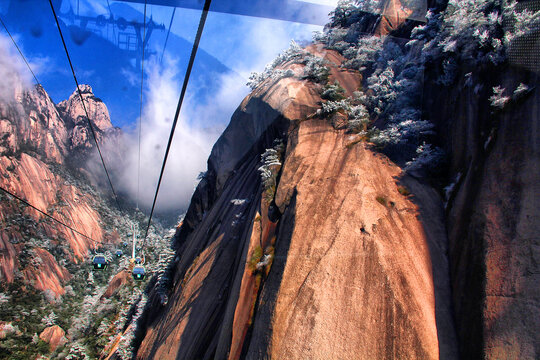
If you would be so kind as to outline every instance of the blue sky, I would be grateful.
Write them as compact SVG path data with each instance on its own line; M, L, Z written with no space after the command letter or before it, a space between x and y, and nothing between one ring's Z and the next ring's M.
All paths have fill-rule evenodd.
M210 12L193 73L194 78L189 90L200 95L196 101L204 101L205 96L211 95L217 74L234 71L245 79L251 71L259 71L282 50L287 47L290 39L309 40L313 30L321 30L320 26ZM121 30L111 25L99 29L90 22L86 29L102 31L102 36L92 32L85 33L78 28L80 22L71 20L67 14L71 11L82 16L95 17L101 15L109 17L107 0L57 0L57 11L61 16L64 34L80 83L88 83L94 87L96 95L104 100L110 109L112 120L115 125L123 127L137 120L138 105L133 93L140 85L140 71L135 65L133 58L118 49L112 41ZM47 0L4 0L0 9L2 17L17 38L27 57L38 65L38 77L56 102L66 99L74 89L73 81L69 76L68 68ZM181 71L177 79L180 86L187 61L200 16L200 11L177 8L171 30L173 39L169 39L166 54L170 56ZM142 22L143 5L109 0L115 18L124 17L128 22L133 20ZM148 4L146 16L167 29L171 16L172 8ZM155 30L150 38L148 49L157 55L147 54L147 62L159 58L163 49L166 30Z
M167 168L158 205L162 210L185 207L188 203L195 185L197 174L206 169L206 161L214 142L228 123L232 114L249 90L245 85L251 71L261 71L280 52L289 46L290 40L309 41L313 31L322 30L322 26L210 12L208 17L190 81ZM54 0L62 22L62 27L79 82L92 85L96 96L102 99L108 106L113 124L123 128L133 149L126 156L127 167L122 169L118 187L133 198L137 192L136 181L137 168L135 135L138 118L141 72L132 53L119 49L117 41L123 30L111 25L98 27L91 20L83 31L78 20L69 16L71 12L83 16L109 18L107 0ZM160 61L167 30L154 30L150 38L145 65L141 148L143 155L140 166L146 170L141 175L141 201L143 205L151 202L171 124L201 11L177 8L164 58ZM74 91L75 87L48 2L44 0L1 0L0 14L31 63L39 79L55 102L63 101ZM142 22L143 5L109 0L114 17ZM146 17L168 28L173 9L149 4ZM330 5L338 2L333 0L309 0L314 3ZM28 78L25 67L18 66L21 76ZM124 39L135 30L128 26ZM1 41L0 46L10 46L9 42ZM6 36L2 28L0 34Z

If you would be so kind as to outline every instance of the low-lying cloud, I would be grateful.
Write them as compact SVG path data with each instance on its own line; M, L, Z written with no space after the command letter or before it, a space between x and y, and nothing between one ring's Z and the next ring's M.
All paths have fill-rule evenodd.
M177 124L162 183L156 209L161 212L186 208L197 183L198 174L206 170L206 162L212 147L228 122L230 116L247 92L242 79L233 73L221 75L220 85L212 95L203 103L196 103L188 94L184 100L183 107ZM176 61L164 57L165 66L161 67L158 63L150 63L147 67L147 84L144 96L144 103L141 129L139 186L138 187L138 127L127 129L127 156L124 160L124 168L120 179L121 187L135 202L138 194L139 207L147 209L151 206L177 105L183 73L179 75Z
M7 102L14 100L16 95L32 85L32 76L10 38L2 33L0 33L0 101Z

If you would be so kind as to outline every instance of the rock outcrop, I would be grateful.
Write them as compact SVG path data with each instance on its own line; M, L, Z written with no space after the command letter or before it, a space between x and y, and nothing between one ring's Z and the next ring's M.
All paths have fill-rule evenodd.
M269 79L244 100L215 146L208 162L208 172L196 190L176 243L180 257L175 267L174 285L167 304L162 308L157 295L150 299L151 305L141 322L147 328L137 352L137 359L204 359L275 358L300 359L351 358L360 359L391 358L454 359L457 348L450 308L450 291L442 201L432 188L402 174L401 169L381 155L376 153L361 139L336 129L315 114L320 102L320 85L290 77L278 80ZM277 178L275 194L262 186L259 173L260 154L274 145L277 138L287 144ZM313 47L309 51L331 62L330 82L338 79L349 94L360 86L360 74L339 69L342 58L335 52ZM412 195L404 196L397 189L402 186L410 189ZM283 68L297 70L298 64L284 64Z
M32 90L25 91L18 95L14 101L0 104L0 185L45 212L70 225L98 242L107 242L114 238L103 229L103 219L96 209L101 200L98 194L82 190L69 172L76 174L79 169L72 169L69 164L75 162L81 169L87 164L89 151L94 148L93 139L89 138L89 128L76 93L56 107L41 85ZM50 290L57 296L64 294L63 284L71 277L66 268L58 263L58 257L51 256L49 245L65 246L64 255L66 260L77 262L83 261L91 249L96 246L91 240L49 219L39 212L27 207L8 197L2 192L0 206L0 220L2 224L0 231L0 278L8 283L18 279L31 284L39 290ZM104 141L108 136L118 131L111 124L106 106L94 96L89 86L82 86L88 110L100 141ZM35 243L40 238L50 239L48 244ZM73 158L86 160L76 162Z
M108 110L105 104L100 99L95 96L90 85L81 85L80 88L82 96L84 100L86 109L91 120L98 130L104 131L112 127ZM82 105L81 100L77 91L74 91L68 99L63 101L58 104L58 107L63 114L74 120L75 126L81 125L86 129L86 114Z
M104 298L109 298L115 295L122 288L128 283L131 281L131 276L130 272L126 271L122 271L118 273L109 281L109 283L103 295Z
M402 5L401 1L397 0L391 0L386 3L382 12L380 20L375 30L374 34L380 36L388 35L393 31L397 30L408 18L413 12L413 10L407 8Z
M425 99L425 106L437 125L439 134L445 134L440 140L450 157L451 189L448 193L447 216L453 295L458 333L464 358L478 358L533 359L539 357L540 299L540 261L538 229L540 222L539 208L536 204L540 203L540 173L537 168L540 161L540 94L537 86L521 98L514 98L502 111L492 108L488 101L493 86L500 85L511 93L520 83L532 85L539 83L538 75L510 65L500 73L474 74L487 80L475 90L463 80L451 88L438 89L426 88L431 96ZM432 83L428 76L426 84Z
M48 327L43 330L39 336L39 338L49 344L51 352L55 350L58 347L66 343L67 340L65 336L65 332L62 328L57 325L53 325Z

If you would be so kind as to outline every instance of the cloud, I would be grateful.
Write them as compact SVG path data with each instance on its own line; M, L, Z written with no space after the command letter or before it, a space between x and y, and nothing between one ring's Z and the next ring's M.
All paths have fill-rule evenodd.
M32 85L32 76L10 38L6 35L0 33L0 100L7 102L15 99L16 94L17 94L28 88Z
M128 68L122 68L121 71L121 73L125 78L131 86L137 86L139 83L140 85L140 76L137 74L132 70Z
M236 75L231 73L220 76L219 87L203 102L197 102L187 94L177 125L161 187L156 210L162 212L187 208L193 191L198 182L197 177L199 173L206 170L206 162L214 143L220 135L233 112L247 92L242 80ZM144 105L142 121L139 196L139 206L144 209L149 209L152 203L179 96L183 73L178 73L177 60L173 60L166 56L164 68L155 62L150 62L147 67L147 89L144 95ZM138 147L138 128L127 129L127 145L128 149L120 181L121 189L135 201L137 197Z

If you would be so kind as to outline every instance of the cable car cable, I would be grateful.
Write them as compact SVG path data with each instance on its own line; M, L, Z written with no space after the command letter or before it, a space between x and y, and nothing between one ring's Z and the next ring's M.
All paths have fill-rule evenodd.
M192 50L182 87L173 122L167 146L165 153L157 186L145 234L143 244L141 247L141 252L145 245L147 237L156 203L166 164L173 138L176 126L184 98L197 51L211 2L211 0L205 0L205 2L201 16L198 28Z
M0 21L11 39L13 43L17 49L22 58L26 64L26 65L32 74L35 80L38 85L41 85L35 74L32 70L26 58L23 54L21 50L12 36L7 27L1 18L0 17Z
M36 207L25 200L6 189L1 186L0 185L0 190L4 191L4 192L13 197L19 201L32 208L49 218L64 226L69 229L78 234L94 242L99 244L103 244L103 243L96 240L75 229L54 217Z
M138 154L137 177L137 184L136 205L137 210L138 208L139 201L140 183L140 170L141 148L142 117L143 97L144 70L145 50L146 26L146 19L147 1L145 0L144 7L143 28L142 47L141 70L141 76L140 99L140 110L138 136Z
M174 7L173 10L171 17L170 23L168 29L162 52L160 59L160 64L161 64L163 60L164 54L168 40L173 22L174 17L175 15L176 7Z
M93 138L96 144L97 149L103 166L110 186L117 206L120 212L121 209L118 198L115 191L108 171L100 148L98 142L96 134L87 111L77 78L76 77L73 65L62 33L58 19L51 0L49 1L57 26L62 42L65 51L77 89L87 120Z

